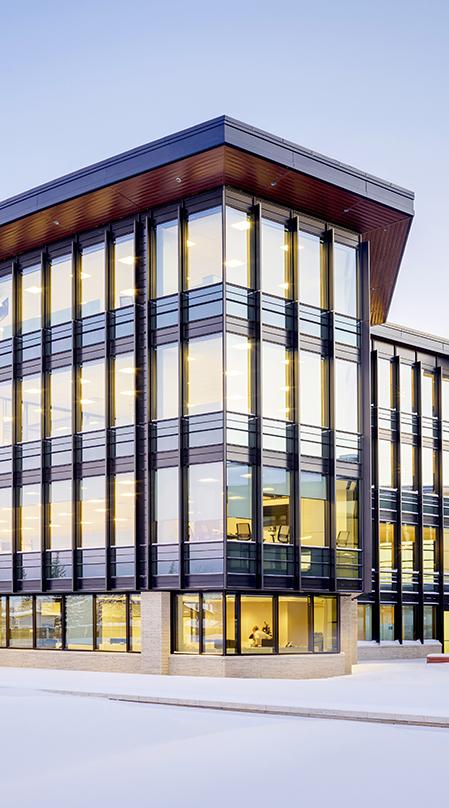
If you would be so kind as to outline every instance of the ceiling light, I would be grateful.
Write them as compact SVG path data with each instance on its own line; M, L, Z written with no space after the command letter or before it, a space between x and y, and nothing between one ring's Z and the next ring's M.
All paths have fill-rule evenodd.
M231 259L226 261L225 262L225 267L229 269L236 268L242 266L244 266L244 262L237 259Z
M246 231L250 229L251 225L250 221L246 220L244 220L232 224L231 227L237 230L242 231Z
M40 391L41 392L39 388L27 388L25 384L23 392L25 393L32 394L40 395Z
M186 246L190 248L196 246L196 242L193 241L189 239L187 239L186 242Z
M135 373L135 367L131 366L127 366L129 367L121 368L119 372L124 374L131 375Z
M83 271L81 271L80 274L80 278L82 279L86 279L91 278L91 276L90 274Z
M120 295L126 297L134 297L136 293L136 290L133 288L128 288L130 289L126 289L120 290Z
M218 482L218 479L214 478L203 478L199 479L200 484L201 483L209 483Z
M40 294L42 290L42 287L38 286L31 286L23 288L25 289L23 290L32 294Z
M135 260L133 255L129 255L118 259L118 262L130 266L134 264L134 260Z
M181 184L182 182L182 177L181 179L178 175L175 179L176 183Z
M288 252L289 248L287 244L283 244L285 245L281 245L280 249L285 252Z
M81 399L80 402L83 405L91 405L95 403L93 400L87 399Z
M121 390L120 395L127 396L132 397L130 396L135 396L135 391L131 390L125 390L127 391L122 391Z

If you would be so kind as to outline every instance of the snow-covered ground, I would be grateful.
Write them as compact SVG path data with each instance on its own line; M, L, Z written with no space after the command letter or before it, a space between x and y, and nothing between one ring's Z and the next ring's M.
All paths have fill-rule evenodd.
M426 805L432 793L444 800L444 781L449 749L449 730L230 713L194 708L166 707L45 693L24 688L20 682L22 670L11 688L0 687L0 805L5 808L120 808L139 806L159 808L230 808L271 808L282 803L294 806L331 804L337 807L359 804L368 808L406 805L410 808ZM286 682L263 683L283 693ZM357 692L364 673L353 680ZM330 690L335 692L336 682L329 681Z

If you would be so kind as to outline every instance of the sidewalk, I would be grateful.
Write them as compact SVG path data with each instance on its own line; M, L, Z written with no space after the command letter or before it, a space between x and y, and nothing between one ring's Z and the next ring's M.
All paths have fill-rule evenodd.
M386 723L399 723L449 727L449 666L428 666L423 660L398 662L364 663L355 666L353 676L314 680L284 680L222 679L201 677L179 677L31 669L0 668L0 688L54 692L66 694L181 706L322 718L329 718Z

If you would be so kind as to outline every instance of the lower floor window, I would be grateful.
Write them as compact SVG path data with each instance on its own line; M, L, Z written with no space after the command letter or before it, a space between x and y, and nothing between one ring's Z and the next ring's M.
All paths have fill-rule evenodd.
M380 641L393 641L395 638L395 630L394 626L395 618L395 605L385 604L380 606Z
M358 604L358 641L370 641L373 639L372 622L372 604Z
M337 598L332 596L258 595L210 593L184 593L174 596L175 651L180 653L233 654L248 654L335 653L338 649Z

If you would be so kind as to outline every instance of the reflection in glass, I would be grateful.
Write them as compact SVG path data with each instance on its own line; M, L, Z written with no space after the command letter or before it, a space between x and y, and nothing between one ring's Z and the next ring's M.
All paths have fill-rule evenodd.
M33 648L33 600L31 596L13 596L9 598L9 646L12 648Z
M72 290L73 282L72 259L71 255L65 255L60 257L52 259L49 267L50 289L50 324L53 326L72 321Z
M430 584L432 589L436 579L434 574L438 572L437 555L437 527L425 526L423 528L423 585Z
M301 303L323 309L327 307L326 273L325 272L323 244L319 236L301 231L298 234L298 254L299 276L299 298Z
M434 373L423 369L421 375L421 415L430 418L437 415L436 386Z
M393 364L389 359L378 358L377 363L377 402L378 406L386 409L390 409L394 408L393 381Z
M248 415L252 410L251 393L251 374L252 348L250 340L245 336L239 335L232 333L227 333L226 338L227 363L226 378L226 390L227 410L231 412L247 413Z
M186 227L187 232L186 243L186 258L187 262L186 275L186 288L191 289L211 285L222 281L222 222L221 207L208 210L189 215Z
M416 631L416 607L412 605L403 605L402 610L402 623L403 641L412 641L416 640L417 636Z
M114 529L112 537L112 542L113 546L120 547L135 545L135 504L136 498L134 473L122 473L116 475L114 479Z
M193 415L208 412L223 410L223 382L222 359L222 339L220 334L216 336L208 336L190 340L188 344L187 369L187 415Z
M416 449L413 445L402 442L401 447L400 459L401 463L400 474L401 472L401 484L402 490L415 491L417 490L416 470Z
M226 258L225 262L226 272L226 282L244 287L251 287L250 276L250 254L251 220L247 212L240 211L230 207L226 207Z
M226 595L226 654L236 654L237 650L237 635L236 612L236 595Z
M260 227L261 235L261 291L279 297L288 298L292 296L290 269L289 234L284 225L267 219L262 219Z
M354 480L340 478L336 480L336 545L340 548L357 548L359 544L358 496L358 481Z
M199 653L200 618L199 613L199 594L191 593L193 594L181 594L176 596L177 605L176 612L177 617L176 634L176 649L178 652L191 653Z
M323 475L313 472L301 472L301 545L311 547L327 547L329 543L327 524L327 478Z
M442 415L441 416L443 421L449 422L449 378L445 377L442 377L441 384Z
M394 557L394 549L395 527L394 523L387 523L381 522L379 525L379 566L380 582L381 588L390 588L393 581L391 571L395 568Z
M432 449L430 447L424 446L421 452L421 461L422 481L423 493L434 493L437 489L437 470L438 460L437 453Z
M96 596L96 649L102 651L124 652L127 650L126 611L126 595L116 595L107 594Z
M62 597L53 595L42 595L36 597L36 648L62 649Z
M155 353L156 360L155 364L156 382L153 386L153 390L155 389L155 403L156 409L155 416L157 420L173 418L177 418L179 414L179 360L178 347L177 343L170 343L157 346Z
M306 351L300 351L300 415L302 424L320 427L326 427L328 423L328 407L327 360L319 354Z
M394 626L395 620L395 609L394 605L387 605L385 604L380 606L380 641L394 641L395 635L395 630Z
M19 523L18 550L24 552L37 552L41 550L41 490L40 485L25 485L18 489L19 497Z
M90 247L83 248L80 260L80 287L81 317L85 317L105 311L105 252L103 244L97 244Z
M115 239L113 246L114 286L114 309L130 306L134 304L136 291L135 286L135 267L134 236L132 233Z
M49 500L48 550L63 550L72 548L72 480L61 480L50 483L48 492Z
M7 600L6 596L0 596L0 648L6 647L7 643Z
M65 615L66 631L66 648L69 650L93 650L93 595L81 595L69 596L66 597L65 605L66 611Z
M305 653L310 651L310 623L309 619L310 609L310 599L291 596L279 596L279 653Z
M21 273L21 319L20 330L22 334L35 331L41 328L42 283L41 276L41 269L40 265L35 265L23 269Z
M104 548L106 536L106 497L105 476L94 476L85 478L80 483L80 518L79 545L82 549L91 548Z
M156 287L155 291L156 297L160 297L178 293L178 224L177 220L172 220L156 225Z
M335 359L335 409L336 429L352 433L358 433L359 429L358 412L358 365L353 362L341 359Z
M417 568L418 561L417 557L416 526L404 524L401 527L401 558L402 580L402 585L404 589L413 587L413 573Z
M415 395L414 374L414 370L412 366L401 362L400 365L400 407L402 412L411 413L416 412Z
M241 653L273 653L274 648L273 629L273 598L269 596L249 596L241 595L241 615L240 624L241 634L240 638L241 644Z
M12 337L13 316L13 289L12 276L9 274L0 278L0 340L8 339Z
M289 353L285 346L269 342L262 342L262 413L264 418L280 420L291 420L292 414L290 406L291 392L291 367Z
M179 540L179 481L178 476L179 472L178 467L166 467L155 470L155 539L157 543L164 544L177 544Z
M429 605L424 605L423 610L423 620L424 634L423 639L426 640L436 639L438 634L437 625L437 610L435 606Z
M12 490L11 486L6 488L0 488L0 554L11 553L13 548L12 541L13 510L12 505Z
M5 381L0 384L0 446L7 446L12 444L13 411L12 406L12 401L13 385L12 381Z
M358 641L372 641L373 637L372 624L372 604L361 604L359 603L357 608L358 612Z
M290 499L290 473L287 469L271 467L263 467L262 474L263 496L263 542L288 544L291 540Z
M333 267L334 281L334 308L336 312L356 318L358 314L357 266L357 253L355 248L339 243L334 243L334 263Z
M337 607L336 598L332 597L315 597L313 601L314 621L314 649L315 653L330 652L337 652L338 648L337 637Z
M193 464L188 469L189 486L188 491L188 541L193 542L209 542L222 540L223 536L223 468L221 463Z
M395 488L393 453L393 444L389 441L381 439L379 440L377 445L378 449L378 483L380 487L389 488Z
M135 401L136 397L135 386L135 376L136 372L135 365L134 353L117 355L114 361L114 403L113 426L116 427L133 424L135 421Z
M34 376L27 376L22 379L21 388L21 442L40 440L41 436L42 407L41 394L41 378L39 374Z
M221 594L217 593L205 593L203 597L202 612L203 652L210 654L223 654L223 598Z
M53 369L49 377L50 385L49 424L49 437L57 437L63 435L68 435L72 433L72 367L67 368Z
M227 468L227 538L236 540L249 541L254 538L253 532L252 483L252 469L248 465L233 463L228 463Z
M80 381L80 391L81 395L80 402L81 431L83 432L104 429L106 425L105 394L105 364L103 359L98 361L88 362L81 364Z
M141 652L141 595L135 594L130 596L129 600L130 616L130 650L133 652Z

